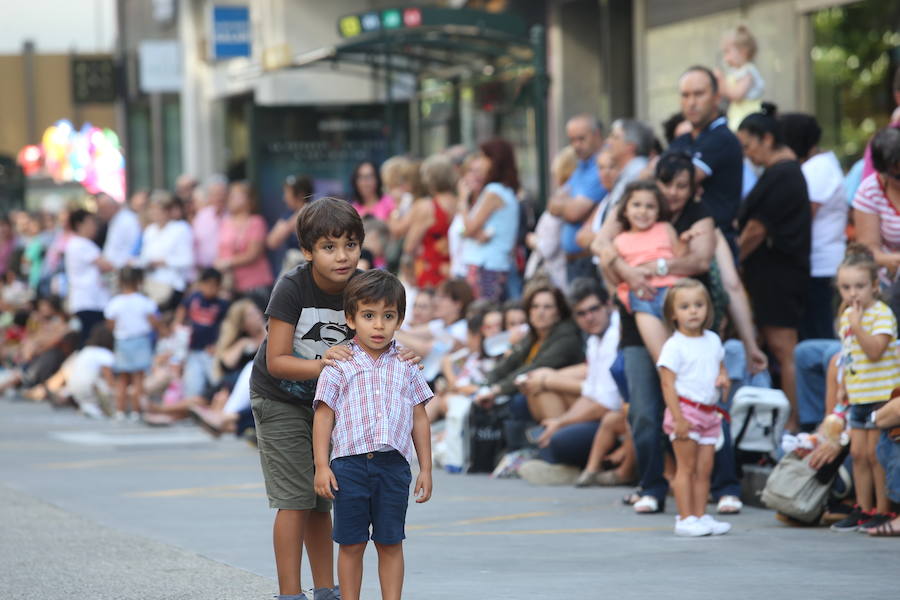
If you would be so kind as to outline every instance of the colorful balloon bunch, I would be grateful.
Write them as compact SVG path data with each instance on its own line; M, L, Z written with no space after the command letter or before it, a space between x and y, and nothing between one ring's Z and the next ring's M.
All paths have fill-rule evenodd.
M125 161L120 149L119 139L111 129L101 129L88 123L84 124L80 131L75 129L70 121L64 119L58 121L44 132L41 145L44 167L49 175L57 182L66 182L75 181L81 183L88 192L94 194L103 191L122 203L125 199Z

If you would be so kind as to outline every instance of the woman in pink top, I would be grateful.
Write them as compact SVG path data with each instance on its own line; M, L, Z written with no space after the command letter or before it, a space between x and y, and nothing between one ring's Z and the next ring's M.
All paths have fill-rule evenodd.
M649 283L658 290L653 298L645 298L638 292L631 291L626 283L620 283L617 292L620 300L635 316L637 327L648 350L655 362L667 337L667 332L663 319L663 304L667 289L676 282L677 278L667 273L667 261L680 254L683 248L673 227L668 221L668 207L654 180L639 180L628 185L625 190L616 215L625 230L614 238L613 245L620 259L633 267L656 261L658 266Z
M222 222L219 233L218 256L214 266L221 271L232 275L234 290L239 293L245 293L253 289L270 287L275 280L265 252L265 241L267 233L267 226L263 217L254 213L256 208L254 195L247 182L237 182L230 185L228 199L228 214Z
M361 217L371 216L386 223L395 207L394 200L388 195L381 196L382 192L382 185L379 173L372 162L366 161L357 165L353 172L351 179L352 197L352 203Z

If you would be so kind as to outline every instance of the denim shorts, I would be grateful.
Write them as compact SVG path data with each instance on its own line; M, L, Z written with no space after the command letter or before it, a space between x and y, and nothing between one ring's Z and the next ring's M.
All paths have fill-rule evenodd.
M894 441L890 439L887 431L882 431L877 447L876 451L878 459L885 471L888 496L892 502L900 502L900 441Z
M115 339L115 361L114 370L118 373L133 373L149 371L153 360L153 346L150 334L131 338L121 339Z
M398 450L363 454L337 458L332 461L331 468L337 481L338 489L333 502L334 512L333 538L336 543L346 545L365 543L370 539L379 544L394 545L405 539L405 521L410 492L411 476L410 464Z
M886 402L873 402L875 403L857 404L850 405L849 416L849 424L852 429L859 429L870 430L877 429L875 423L871 421L871 413L883 406Z
M639 298L633 291L629 291L628 297L631 310L632 313L641 312L651 314L663 321L663 306L667 291L670 287L658 287L653 298L647 299Z

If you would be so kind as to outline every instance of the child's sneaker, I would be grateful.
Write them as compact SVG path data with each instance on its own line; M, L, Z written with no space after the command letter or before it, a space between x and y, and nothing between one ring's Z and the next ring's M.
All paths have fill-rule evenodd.
M732 525L726 522L715 520L710 514L705 514L699 518L699 522L709 527L712 535L722 535L730 531Z
M870 514L863 510L858 505L854 505L853 510L844 518L831 525L830 530L838 532L850 532L857 531L860 527L861 524L867 521L871 518Z
M118 422L122 422L125 421L126 417L125 413L121 411L116 411L114 415L114 421Z
M313 600L341 600L341 594L340 596L339 586L334 588L318 588L313 591Z
M699 537L711 535L712 531L710 527L695 516L692 515L684 519L676 516L676 522L674 530L675 535L689 537Z

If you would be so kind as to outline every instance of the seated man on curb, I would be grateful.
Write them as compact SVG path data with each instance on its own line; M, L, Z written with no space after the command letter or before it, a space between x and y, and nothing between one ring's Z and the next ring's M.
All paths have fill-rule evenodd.
M885 472L888 497L893 504L895 510L900 501L900 396L895 388L891 400L872 414L876 426L882 430L877 449L878 458ZM900 537L900 517L896 517L891 521L882 524L868 531L869 535L880 537Z
M610 302L608 292L593 279L581 278L572 283L571 303L576 323L587 339L587 362L560 370L539 369L530 373L524 387L532 417L545 427L537 443L541 448L540 459L528 461L521 466L519 474L534 485L573 484L587 460L594 437L604 416L622 405L619 391L609 371L618 351L619 335L619 319Z

